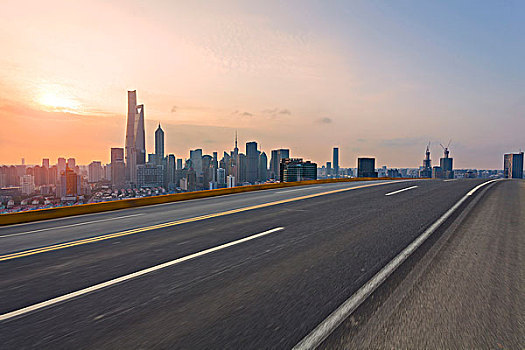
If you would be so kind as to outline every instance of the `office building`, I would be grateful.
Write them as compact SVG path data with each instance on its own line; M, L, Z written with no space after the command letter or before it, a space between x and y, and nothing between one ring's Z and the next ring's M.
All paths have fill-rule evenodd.
M202 177L203 168L202 163L202 149L198 149L194 150L190 150L190 154L191 166L196 173L197 178L198 177Z
M257 149L257 142L247 142L246 145L246 181L252 184L256 182L258 178L259 152Z
M441 145L443 147L444 153L444 157L440 159L440 166L442 174L442 178L449 179L453 179L454 177L453 164L453 158L449 158L449 148Z
M76 166L76 162L75 158L68 158L67 163L67 168L68 166L71 170L75 171Z
M276 180L280 180L280 164L282 159L290 158L290 153L289 149L279 149L275 150L271 150L270 170L270 178Z
M23 194L28 195L33 193L35 189L34 176L32 175L23 175L20 179L20 183L21 191Z
M163 158L164 160L164 132L161 127L160 122L157 129L155 132L155 154L159 163Z
M166 161L165 178L164 177L165 182L165 186L169 188L171 190L175 188L176 186L176 159L174 154L169 154L167 157Z
M42 158L42 167L44 167L48 169L49 169L50 165L49 159L48 158L44 158L43 160Z
M65 171L66 167L66 159L61 157L57 159L57 165L58 175Z
M303 162L302 158L286 158L281 161L280 166L280 182L290 182L312 180L317 180L317 164L309 161Z
M443 177L443 172L441 167L439 166L434 166L432 169L432 178L437 179L442 179Z
M339 148L335 147L333 149L333 169L334 177L339 177Z
M104 176L102 164L100 161L92 161L88 166L88 182L93 183L99 182Z
M226 172L224 168L218 168L217 171L217 177L216 175L217 180L218 188L221 188L226 187Z
M125 179L134 185L137 181L137 165L144 164L146 159L145 139L144 116L144 105L137 105L137 100L136 91L128 91L128 109L125 148Z
M232 175L228 175L227 178L227 188L231 188L236 186L236 180L234 176Z
M358 178L377 178L378 174L375 170L375 158L358 158Z
M508 178L523 179L523 174L524 152L518 153L510 153L504 155L504 177Z
M145 188L160 187L164 185L164 167L160 165L146 164L137 165L137 186Z
M259 156L259 164L258 169L259 173L258 176L258 180L261 182L266 182L268 179L268 160L266 155L265 152L261 152Z
M81 180L80 175L77 175L73 170L68 167L66 167L65 171L61 172L59 181L57 185L57 196L64 200L68 199L73 200L81 193Z
M125 173L124 152L124 148L111 148L111 183L114 188L120 188L124 186L125 182Z

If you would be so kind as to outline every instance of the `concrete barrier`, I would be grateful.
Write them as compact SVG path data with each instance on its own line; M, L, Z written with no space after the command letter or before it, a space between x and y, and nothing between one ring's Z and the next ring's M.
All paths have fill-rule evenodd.
M0 226L14 224L72 216L85 214L102 212L158 204L211 197L237 193L247 192L270 189L329 183L379 180L402 180L398 178L341 178L337 179L329 179L276 183L235 187L229 188L171 194L139 198L124 199L106 202L95 203L62 207L41 209L14 213L0 214Z

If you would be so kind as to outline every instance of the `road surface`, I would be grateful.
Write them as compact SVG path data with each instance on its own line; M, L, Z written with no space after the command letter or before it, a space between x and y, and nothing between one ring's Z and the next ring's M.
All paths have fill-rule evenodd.
M422 233L483 180L461 180L446 182L435 179L390 183L344 183L254 192L60 219L0 228L0 295L0 341L3 349L38 348L58 349L63 348L170 348L289 349L296 345ZM523 236L515 233L509 241L518 239L515 253L508 252L512 244L500 245L521 270L514 282L505 277L504 289L501 307L523 310L522 298L514 297L516 284L523 281ZM451 222L476 199L480 202L468 215L464 225L472 218L489 215L478 210L494 195L505 198L512 193L518 193L519 182L505 181L495 184L483 195L481 190L467 200L445 224ZM346 347L358 335L364 344L368 328L363 327L351 337L345 331L349 327L346 320L322 345ZM440 265L432 275L438 284L445 280L438 273L463 282L458 291L477 282L447 275L448 264L464 264L472 260L460 256L457 261L431 263ZM395 344L407 348L392 326L385 322L384 329L392 331L369 346ZM489 222L507 222L508 218L500 209ZM478 254L485 256L490 245L480 243ZM382 324L371 311L369 326ZM388 283L376 292L389 296ZM522 211L523 195L513 200ZM509 331L518 337L523 330L518 327ZM490 264L495 273L499 273L500 264ZM430 299L438 289L427 287ZM488 339L482 338L478 344L493 345ZM408 261L416 271L420 263ZM503 325L494 323L494 329L504 330ZM493 280L487 279L483 285L492 286ZM406 302L418 302L415 295ZM515 266L505 273L515 273ZM472 315L487 316L481 311ZM518 318L507 320L513 324ZM451 256L462 255L451 251Z

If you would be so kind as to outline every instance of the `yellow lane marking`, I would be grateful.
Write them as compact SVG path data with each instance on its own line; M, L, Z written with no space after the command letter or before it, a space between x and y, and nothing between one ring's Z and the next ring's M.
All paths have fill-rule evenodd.
M0 255L0 261L4 261L13 259L42 253L71 247L129 235L157 229L179 225L203 220L242 212L281 204L332 194L368 187L389 184L397 181L388 181L390 182L377 183L358 186L334 190L313 194L261 204L210 214L154 225L140 228L132 229L114 233L97 236L89 238L42 247L4 255Z

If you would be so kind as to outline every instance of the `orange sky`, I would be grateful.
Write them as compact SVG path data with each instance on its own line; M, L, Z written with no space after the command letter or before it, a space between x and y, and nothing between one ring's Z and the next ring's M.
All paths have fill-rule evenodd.
M341 166L354 167L356 156L377 156L379 166L416 167L420 165L428 139L433 141L433 159L438 159L441 152L438 143L453 139L451 151L458 167L501 168L501 153L523 146L523 134L501 124L525 127L520 93L507 93L492 72L467 65L451 55L436 28L435 44L429 44L428 37L398 23L397 17L380 18L387 13L360 2L352 9L316 8L314 3L293 4L226 1L210 4L206 2L72 1L21 2L3 1L0 17L0 38L3 48L0 60L0 164L19 163L23 156L27 163L40 163L42 158L75 157L81 165L94 160L109 161L109 147L123 147L125 130L126 90L137 90L139 103L145 104L148 153L152 152L154 127L160 121L166 133L166 152L186 159L190 149L201 148L207 153L232 149L234 130L239 130L239 142L257 140L268 155L272 148L290 147L294 156L300 156L323 164L330 159L332 146L340 146ZM480 84L480 79L492 80L493 84ZM511 83L521 87L522 80Z

